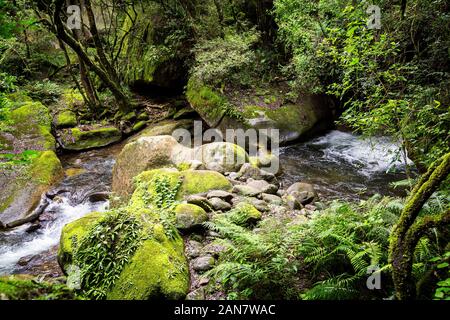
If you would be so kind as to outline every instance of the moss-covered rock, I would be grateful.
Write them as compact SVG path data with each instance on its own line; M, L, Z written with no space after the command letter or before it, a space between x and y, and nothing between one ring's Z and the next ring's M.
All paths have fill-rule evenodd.
M261 212L256 209L253 205L245 201L237 204L235 208L230 212L228 213L230 220L236 224L241 225L248 225L253 224L261 220L262 216Z
M181 236L174 239L169 239L163 232L159 232L157 238L146 240L136 252L130 262L125 267L110 293L108 293L107 298L113 300L140 300L159 299L163 298L171 300L183 299L187 294L189 287L189 278L187 262L184 256L184 244ZM155 225L155 229L164 228L160 225Z
M35 277L28 275L13 275L15 276L0 277L0 300L71 300L78 299L75 293L63 284L58 284L38 281Z
M191 106L205 121L210 127L217 127L224 116L225 115L227 99L222 95L211 88L198 82L191 79L188 84L186 94L188 100Z
M78 244L92 227L96 223L105 215L103 213L93 212L83 217L64 226L61 235L60 239L60 243L58 251L58 261L61 266L63 270L67 270L68 266L72 263L73 259L73 255L74 245Z
M114 127L106 127L90 128L86 129L76 127L78 128L67 129L61 130L60 135L60 141L63 148L67 150L74 150L76 151L85 150L102 147L112 144L121 140L122 138L122 134L120 130Z
M0 133L0 139L4 149L14 150L14 152L19 153L28 150L37 150L41 151L48 150L55 150L55 140L51 133L51 124L52 120L48 108L39 102L26 101L21 103L21 106L14 110L10 114L11 124L9 125L10 129L8 133Z
M268 87L263 90L254 89L250 90L234 90L222 92L201 83L197 80L189 79L186 96L191 106L205 121L209 126L218 128L225 134L226 129L279 129L280 137L280 142L285 143L299 138L313 129L323 120L332 120L331 108L332 104L331 100L324 96L314 95L304 95L294 101L287 100L288 92L287 88Z
M177 229L184 231L192 230L201 227L203 223L207 221L208 217L205 211L200 207L196 205L190 204L179 204L175 209L176 221L175 225Z
M132 195L132 200L136 201L144 196L145 193L154 198L157 194L156 185L156 178L167 180L171 188L175 188L180 181L182 181L175 199L182 200L185 196L202 193L205 193L212 190L220 190L229 191L233 187L226 177L219 173L214 171L198 170L189 170L181 172L175 169L170 169L164 168L144 172L136 177L137 185L136 192Z
M248 156L245 150L233 144L227 143L214 143L202 146L198 148L192 149L185 147L177 142L172 136L144 136L126 145L118 157L113 170L113 182L112 187L115 194L121 198L128 199L134 189L133 180L139 173L153 169L164 168L180 168L185 169L190 168L195 164L199 164L201 169L201 167L220 172L233 171L239 170L240 166L248 160ZM200 185L204 185L209 188L208 181L195 181ZM198 175L193 174L193 180ZM219 179L218 182L223 182L223 179Z
M65 110L57 114L54 121L56 127L59 128L68 128L75 127L77 124L77 120L76 116L74 112L69 110Z
M53 151L45 151L37 154L37 156L28 164L20 166L19 165L7 170L0 175L0 226L7 227L13 227L25 223L34 219L41 213L39 206L42 194L63 175L63 169L60 161Z

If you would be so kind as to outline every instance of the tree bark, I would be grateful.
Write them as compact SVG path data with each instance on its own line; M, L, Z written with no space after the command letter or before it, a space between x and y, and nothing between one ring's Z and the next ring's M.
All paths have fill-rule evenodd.
M431 165L427 172L422 176L416 186L413 190L403 210L399 220L392 233L390 243L389 260L392 265L393 271L393 277L397 298L401 300L410 300L416 298L416 290L412 275L412 268L415 248L418 242L425 233L432 228L440 228L450 224L450 209L440 215L418 219L419 212L431 196L448 176L450 172L450 152L443 157Z

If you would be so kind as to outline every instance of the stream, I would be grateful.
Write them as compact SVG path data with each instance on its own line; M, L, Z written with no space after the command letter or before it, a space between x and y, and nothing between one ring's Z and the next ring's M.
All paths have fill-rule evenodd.
M108 195L111 189L112 171L116 155L120 152L123 143L107 148L75 154L69 154L60 156L67 176L48 193L51 200L49 205L39 219L39 223L29 223L11 230L0 232L0 275L7 274L26 273L56 277L62 274L56 260L57 249L62 228L68 223L94 211L104 211L108 209ZM302 181L314 184L322 198L326 200L334 199L357 200L378 193L385 195L402 195L401 190L396 190L389 186L390 182L405 179L404 166L396 157L397 146L387 138L374 138L370 140L363 140L349 133L338 131L331 131L310 141L284 147L280 151L280 159L284 171L280 178L284 188L295 182Z

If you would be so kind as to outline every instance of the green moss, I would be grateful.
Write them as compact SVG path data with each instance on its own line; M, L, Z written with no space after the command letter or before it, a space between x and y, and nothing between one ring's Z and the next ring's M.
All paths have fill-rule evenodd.
M147 122L145 121L140 121L138 122L133 126L132 131L135 132L139 131L144 128L147 124Z
M168 179L170 186L175 187L181 179L182 183L177 196L178 200L183 199L184 196L189 195L207 192L211 190L222 190L229 191L232 187L231 183L220 173L213 171L209 171L197 170L193 171L189 170L180 172L174 169L163 168L144 172L136 177L137 185L136 191L132 198L133 202L140 201L146 191L150 197L155 197L156 193L154 181L154 177L164 177Z
M28 149L43 150L55 150L55 140L51 132L51 117L48 108L39 102L25 102L22 106L11 112L11 120L13 121L12 130L11 130L16 139L21 140L27 140L31 141L27 147Z
M92 227L96 223L105 215L101 213L95 212L87 215L75 221L64 226L61 234L59 250L58 251L58 263L62 266L63 270L66 270L68 265L70 265L72 262L74 250L74 245L79 244L82 239Z
M45 282L38 282L32 276L20 275L16 275L16 276L0 277L0 300L69 300L73 300L78 298L71 290L64 285L58 284L53 284Z
M253 205L247 202L241 202L231 211L228 214L229 219L234 223L240 225L246 225L254 223L261 220L262 216L261 212L256 209Z
M83 131L78 128L66 129L62 132L61 138L64 148L68 150L83 150L101 147L120 141L122 137L120 130L114 127L103 127L85 131Z
M192 78L188 84L187 89L186 96L193 109L197 111L201 116L209 125L213 127L217 126L224 115L226 110L224 107L227 102L226 98L212 90L211 88L197 84Z
M185 297L189 289L189 281L188 266L184 254L184 246L182 238L172 239L168 239L164 233L160 231L155 238L144 241L143 245L138 249L129 264L125 267L111 292L108 294L107 299L116 300L138 300L159 299L162 297L172 300L181 299Z
M59 177L63 174L63 169L60 161L56 155L53 151L45 151L38 157L32 162L31 171L31 178L41 184L50 185Z
M61 97L62 98L62 102L67 109L72 109L77 106L84 104L84 100L83 97L80 92L76 89L65 89Z
M200 226L204 222L208 221L208 217L205 211L200 207L196 205L190 204L180 204L175 208L176 222L176 228L183 230L186 230L191 228Z
M64 128L75 127L77 124L77 120L76 116L74 112L69 110L65 110L57 115L55 120L55 124L57 128Z

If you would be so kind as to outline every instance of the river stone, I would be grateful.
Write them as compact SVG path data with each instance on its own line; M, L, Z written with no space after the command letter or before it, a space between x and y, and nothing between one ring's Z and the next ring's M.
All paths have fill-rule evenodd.
M133 178L137 176L140 172L161 168L177 168L183 171L188 171L188 169L213 168L217 175L224 171L223 169L230 165L235 169L236 163L227 164L230 154L237 155L240 161L244 161L247 155L244 150L233 144L213 143L194 149L188 148L178 143L174 137L170 136L155 136L151 137L142 137L126 145L118 157L113 170L113 180L112 187L115 194L125 200L127 199L134 189ZM199 187L205 183L199 182ZM214 182L207 185L213 186ZM203 160L202 165L198 163ZM199 171L208 171L206 170L196 170ZM219 181L223 181L220 177Z
M237 185L233 187L232 192L246 197L255 197L261 194L261 190L259 190L253 187L246 185Z
M260 211L256 209L254 205L251 204L246 201L237 204L234 209L230 212L229 216L230 220L239 225L245 225L243 226L254 224L262 219L262 215Z
M213 256L207 255L208 256L204 256L194 259L192 262L192 268L197 271L207 271L213 268L215 263L215 260Z
M263 193L261 196L264 201L270 204L275 205L282 205L283 201L282 200L279 196L276 195Z
M261 191L261 193L275 194L277 192L278 188L278 187L272 184L269 184L267 181L263 180L255 180L250 178L250 179L247 180L247 186L249 186Z
M205 197L200 195L190 195L186 197L185 198L186 202L189 204L197 205L198 206L205 210L206 212L210 212L211 211L213 207L209 200Z
M27 165L14 167L10 170L5 170L0 175L0 228L12 228L28 222L38 218L48 204L48 202L44 194L49 188L63 176L63 169L60 161L53 151L38 152L36 157Z
M208 220L208 217L204 209L198 206L191 204L179 204L175 209L175 214L176 220L175 227L182 231L188 231L197 229L202 227L202 224Z
M274 174L265 171L260 169L257 167L249 163L244 163L238 173L239 179L239 180L244 181L249 180L247 179L251 178L255 180L264 180L270 182L268 183L278 184L278 182Z
M57 129L68 128L77 126L77 120L76 115L73 111L69 110L64 110L56 115L54 121L55 126Z
M228 203L219 198L210 198L209 201L214 209L218 211L227 211L231 209L231 205Z
M266 212L270 211L270 209L265 201L259 199L255 199L251 201L251 203L257 210L262 212Z
M89 128L79 127L68 129L63 129L58 131L59 138L61 146L66 150L77 151L88 150L90 149L104 147L117 142L122 139L122 134L120 130L112 126L108 126L106 127L99 127Z
M298 210L303 208L303 206L301 202L296 198L295 194L288 194L283 197L283 200L291 210Z
M209 192L207 196L207 198L218 198L230 203L234 196L232 193L221 190L214 190L210 192Z
M297 182L290 186L286 191L289 194L295 191L300 192L304 192L304 191L316 194L316 192L313 185L307 183Z

